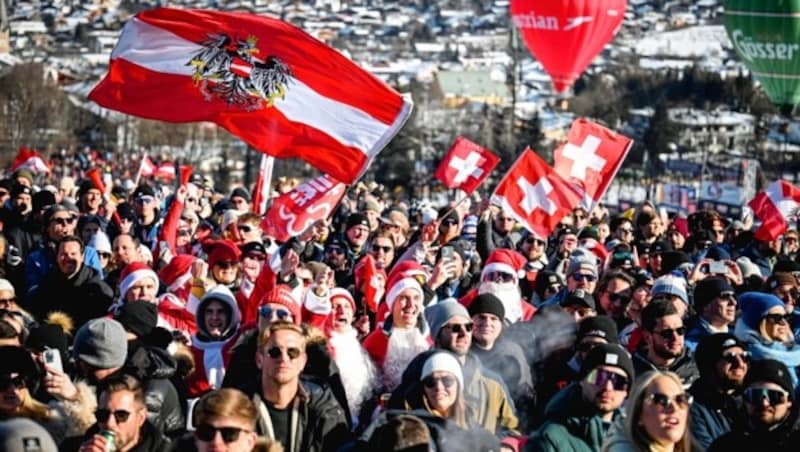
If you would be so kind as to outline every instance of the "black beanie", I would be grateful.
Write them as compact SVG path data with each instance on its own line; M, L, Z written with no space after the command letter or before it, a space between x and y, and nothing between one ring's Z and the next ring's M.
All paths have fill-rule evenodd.
M488 313L496 315L502 321L505 317L505 309L500 299L491 293L486 293L479 295L473 300L468 309L470 316L474 316L483 313Z
M125 330L136 335L140 338L149 335L156 326L158 317L156 304L141 300L125 302L119 309L115 319L121 323Z

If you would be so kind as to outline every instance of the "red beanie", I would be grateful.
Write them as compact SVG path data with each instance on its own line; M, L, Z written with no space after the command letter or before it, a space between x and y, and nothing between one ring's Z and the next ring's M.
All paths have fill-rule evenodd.
M164 267L159 271L158 276L167 286L167 291L173 291L181 287L192 278L191 272L192 266L197 259L196 257L186 254L181 254L176 256Z
M299 325L301 322L301 315L299 303L293 297L291 289L287 285L281 284L275 286L265 294L260 304L260 306L267 304L278 304L287 308L292 315L293 322Z
M241 252L237 246L230 240L225 239L210 243L210 250L208 253L208 263L211 268L219 262L230 261L239 261L241 256Z

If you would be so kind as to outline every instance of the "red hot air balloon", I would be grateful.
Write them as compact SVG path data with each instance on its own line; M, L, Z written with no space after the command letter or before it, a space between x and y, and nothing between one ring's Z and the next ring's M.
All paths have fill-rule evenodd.
M528 48L541 63L550 76L557 92L562 92L573 84L594 58L613 37L623 21L628 0L511 0L510 7L512 21L520 31Z

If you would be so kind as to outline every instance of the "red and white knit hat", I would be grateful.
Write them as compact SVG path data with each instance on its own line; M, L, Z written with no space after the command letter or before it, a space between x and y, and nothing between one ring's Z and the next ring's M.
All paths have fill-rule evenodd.
M293 296L291 288L284 284L279 284L275 286L264 295L261 301L260 306L267 304L278 304L287 308L292 315L293 322L299 325L301 322L301 307L297 300Z
M402 292L407 289L411 289L417 291L420 295L420 297L424 297L424 292L420 284L416 278L410 277L392 280L389 286L385 300L389 311L391 311L395 300L400 294Z
M344 299L350 304L353 311L355 313L357 309L355 301L351 293L347 290L339 287L335 287L330 290L330 296L329 298L331 306L335 300L340 299Z
M167 290L173 292L181 288L192 279L191 269L193 264L197 259L196 257L188 254L181 254L172 258L168 264L159 271L158 275L163 282L167 285Z
M482 272L482 277L491 272L500 272L515 275L519 278L525 277L524 268L527 261L523 255L516 251L509 249L496 249L488 258Z
M158 288L159 280L158 276L153 269L146 264L141 262L133 262L125 267L120 274L119 291L121 299L124 299L127 293L134 284L143 279L150 278L154 281Z

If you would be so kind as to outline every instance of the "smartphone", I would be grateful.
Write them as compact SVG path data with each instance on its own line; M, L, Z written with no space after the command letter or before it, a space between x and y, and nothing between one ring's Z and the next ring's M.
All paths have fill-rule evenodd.
M60 354L58 350L49 348L44 350L43 354L43 358L46 366L52 369L57 370L63 374L63 367Z
M453 247L451 246L445 246L441 248L441 257L443 261L452 261L455 252Z
M712 261L709 265L709 274L723 275L728 273L728 268L724 261Z

